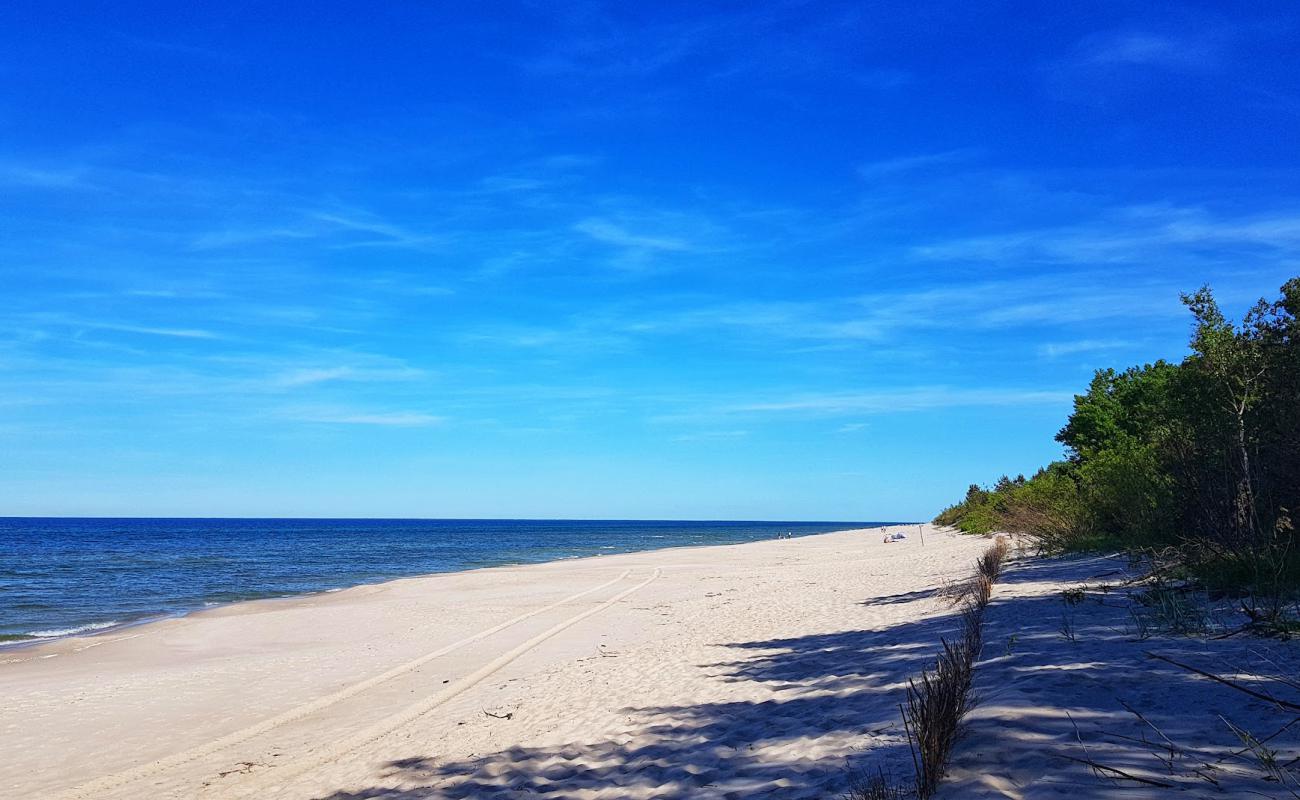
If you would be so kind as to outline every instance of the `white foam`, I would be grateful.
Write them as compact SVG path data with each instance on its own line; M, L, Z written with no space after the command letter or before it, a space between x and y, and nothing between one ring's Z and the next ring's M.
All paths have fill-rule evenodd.
M39 638L50 638L73 635L109 628L121 624L119 621L108 621L110 622L93 623L73 628L44 630L40 631L30 631L28 635Z

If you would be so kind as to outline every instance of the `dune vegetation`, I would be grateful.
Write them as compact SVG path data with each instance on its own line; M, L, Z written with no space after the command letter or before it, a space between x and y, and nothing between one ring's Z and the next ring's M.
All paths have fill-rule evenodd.
M1160 361L1123 370L1099 369L1057 436L1067 454L1030 477L1001 477L992 487L971 486L964 499L940 513L935 522L973 533L1003 531L1026 535L1047 553L1115 549L1141 554L1218 595L1236 596L1255 625L1281 625L1283 609L1300 583L1300 549L1294 522L1300 506L1300 277L1286 282L1276 300L1259 300L1238 324L1225 317L1208 286L1182 298L1194 321L1189 355L1179 363Z

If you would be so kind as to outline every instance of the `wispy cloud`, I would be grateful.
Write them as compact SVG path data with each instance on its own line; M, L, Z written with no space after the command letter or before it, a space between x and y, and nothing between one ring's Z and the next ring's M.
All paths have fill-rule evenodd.
M1012 407L1067 403L1075 395L1070 391L1056 391L1005 389L978 389L943 387L915 387L911 388L854 393L805 394L782 399L731 406L723 410L732 413L799 413L820 415L873 414L920 411L943 408L988 406Z
M603 313L589 312L583 324L587 330L601 330L624 337L664 337L708 334L708 341L719 345L731 341L764 349L779 341L872 346L888 342L896 347L924 332L1012 330L1022 327L1058 327L1123 318L1169 316L1183 313L1177 297L1181 286L1174 282L1115 274L1094 273L1077 276L1046 276L999 280L966 281L955 285L911 290L889 290L804 301L747 301L658 310L627 308Z
M597 241L609 245L636 250L682 252L692 250L691 243L681 238L670 236L635 233L619 225L607 220L598 218L589 218L576 223L574 230L584 234Z
M231 53L207 47L171 40L148 38L119 32L115 35L123 42L134 48L141 50L214 60L231 61L235 60Z
M893 90L912 81L913 74L892 64L863 63L863 40L871 37L873 27L865 10L857 6L825 7L810 15L802 1L760 4L724 11L708 10L657 24L644 18L631 25L625 16L594 6L556 9L560 32L547 38L545 49L518 59L521 68L536 76L577 79L602 85L654 79L661 84L688 84L703 79L711 83L741 81L764 75L770 80L756 82L762 91L773 79L825 79L831 77L875 90ZM688 64L691 68L686 77L679 75Z
M285 409L276 416L284 420L305 423L335 425L351 425L393 427L428 427L442 424L446 421L446 417L415 411L399 411L379 412L337 408L301 409Z
M238 247L279 240L305 240L315 238L320 234L316 231L305 228L275 227L248 227L246 228L231 228L199 234L192 240L192 247L197 250L203 250Z
M1075 63L1101 67L1121 67L1125 66L1154 67L1179 71L1198 71L1218 67L1223 37L1207 35L1205 30L1196 35L1178 35L1139 30L1122 30L1097 34L1086 38L1079 45Z
M319 240L334 247L393 247L417 249L429 249L445 243L444 237L419 232L384 219L370 212L355 210L317 210L294 215L278 224L270 226L258 225L237 226L203 233L193 238L191 245L196 251L235 248L264 243Z
M144 298L166 300L217 300L226 298L230 295L223 292L213 290L192 288L181 289L177 288L158 288L152 289L136 288L123 290L121 294L128 297Z
M1038 351L1041 356L1051 359L1084 353L1115 350L1131 347L1132 343L1127 341L1110 339L1086 339L1074 341L1045 343L1039 346Z
M351 212L314 212L311 217L338 231L362 234L364 238L357 244L374 245L388 245L408 247L425 247L443 242L440 237L414 231L407 227L383 219L371 213L353 211Z
M673 441L680 442L712 442L741 439L750 435L748 430L712 430L681 434L673 437Z
M107 330L153 336L158 336L189 339L221 339L220 335L207 330L194 328L172 328L103 323L93 323L88 326L103 330Z
M211 390L253 395L274 394L338 384L349 384L346 391L364 391L366 384L380 384L417 383L435 376L433 372L410 364L402 358L344 348L297 345L282 351L268 351L259 347L250 352L226 353L190 360L191 367L209 376ZM391 393L398 389L389 385L384 391Z
M272 382L276 385L287 388L306 386L327 382L351 378L355 371L348 367L334 367L329 368L299 369L284 373L275 377Z
M270 385L282 388L297 388L342 381L362 383L400 381L417 379L427 375L424 371L407 367L378 368L374 367L340 366L330 367L309 367L293 369L280 373L271 378Z
M92 330L116 332L138 335L163 337L179 339L212 340L227 338L207 329L199 328L144 324L88 319L52 313L36 313L19 317L15 324L21 327L56 327L68 329L74 332Z
M507 323L481 327L459 334L457 338L471 345L484 345L538 351L550 356L601 353L623 352L631 348L633 339L628 331L597 318L589 319L576 319L547 326L525 326Z
M78 167L65 167L54 168L18 163L0 163L0 186L19 188L61 190L87 190L98 188L88 179L86 170Z
M1300 251L1300 211L1282 212L1259 216L1229 218L1215 216L1201 209L1160 206L1137 206L1112 210L1104 217L1079 225L1030 229L1009 233L961 238L916 246L910 251L915 258L934 261L997 261L1009 263L1045 262L1101 265L1149 261L1162 255L1198 256L1201 246L1213 245L1221 247L1242 246L1294 255Z
M932 153L927 153L895 157L874 161L861 165L857 170L862 177L869 179L895 176L935 167L942 167L965 163L978 156L980 151L973 148L961 148Z

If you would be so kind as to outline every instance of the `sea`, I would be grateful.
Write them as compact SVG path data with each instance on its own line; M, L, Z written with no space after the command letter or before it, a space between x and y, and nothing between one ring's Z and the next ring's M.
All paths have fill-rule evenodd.
M684 546L729 544L892 524L885 522L539 520L0 518L0 642L11 644L100 631L232 602L323 592L400 577Z

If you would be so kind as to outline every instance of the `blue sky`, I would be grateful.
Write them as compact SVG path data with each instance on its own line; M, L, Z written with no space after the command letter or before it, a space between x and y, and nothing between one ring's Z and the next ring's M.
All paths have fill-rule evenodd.
M1300 17L1292 3L940 3L746 3L196 4L10 3L0 32L0 514L889 519L928 518L973 481L1033 469L1060 454L1052 438L1094 369L1182 356L1189 325L1177 293L1210 282L1233 313L1300 271Z

